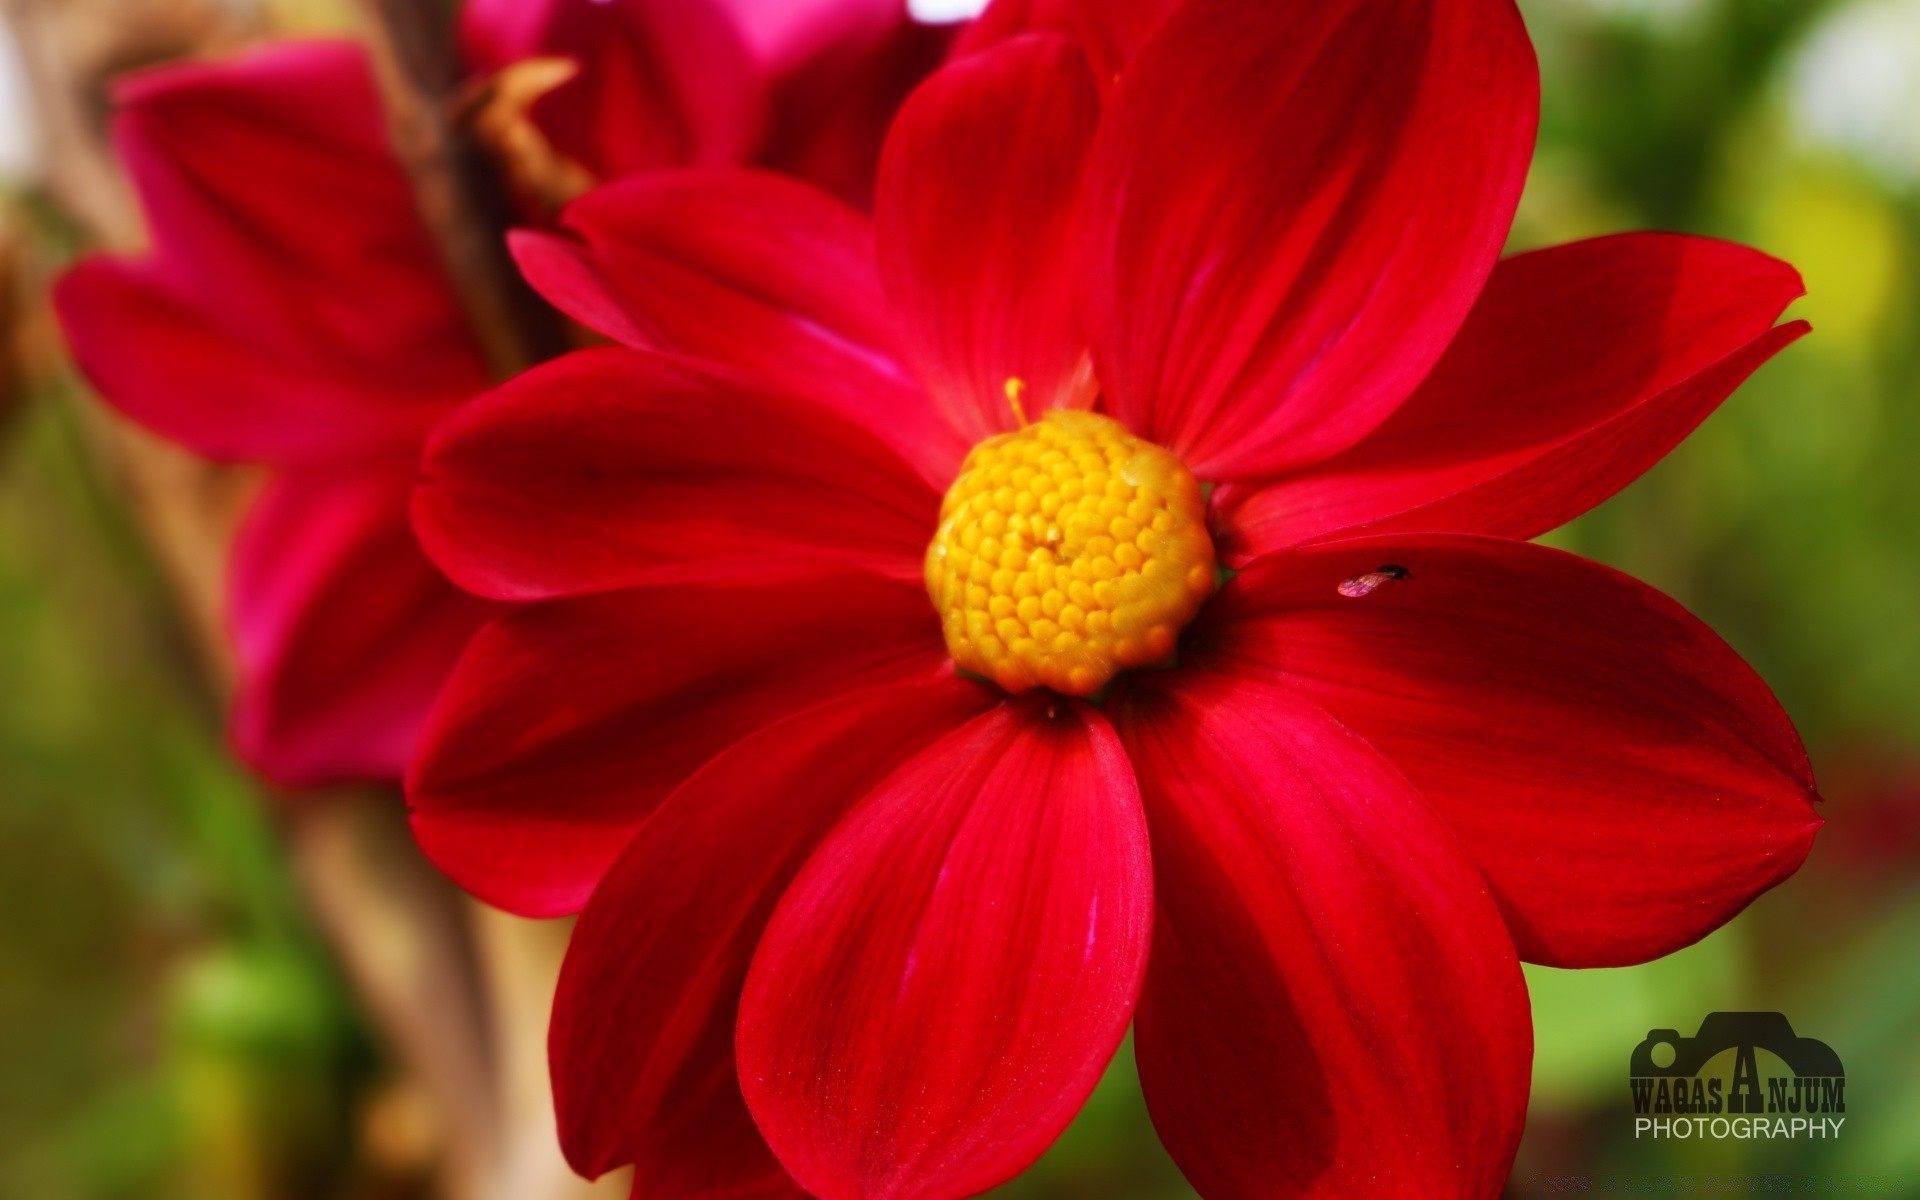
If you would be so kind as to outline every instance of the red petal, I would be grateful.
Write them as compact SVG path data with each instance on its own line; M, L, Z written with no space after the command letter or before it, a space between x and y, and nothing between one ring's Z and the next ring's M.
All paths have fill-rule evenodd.
M1304 541L1348 531L1466 531L1529 538L1563 523L1614 493L1664 456L1758 366L1807 330L1803 322L1775 329L1774 320L1804 288L1792 267L1731 243L1664 234L1632 234L1588 241L1519 256L1502 262L1453 345L1418 392L1366 441L1328 462L1265 486L1222 490L1214 503L1226 530L1224 552L1239 562Z
M840 0L831 5L862 19L857 27L839 27L830 43L816 35L814 52L785 74L777 86L772 107L772 128L755 162L769 169L807 180L864 209L871 209L879 154L894 115L912 89L947 58L955 26L922 24L911 19L903 0ZM756 7L790 7L781 0L758 0Z
M1032 32L1054 32L1076 37L1104 92L1110 86L1167 16L1179 6L1180 0L996 0L967 28L957 47L957 54L978 53L1011 38Z
M651 59L675 39L650 32L652 26L675 20L693 23L697 29L717 22L731 30L749 57L768 71L789 71L839 42L862 42L908 19L902 0L650 0L467 0L462 11L462 42L469 56L491 70L525 57L559 52L556 48L571 37L586 49L604 54L625 45L582 36L584 32L605 33L617 27L582 25L579 10L594 7L613 10L601 19L620 23L622 32L639 32L642 44L657 47L641 57Z
M398 781L411 755L430 708L465 644L494 609L456 590L425 560L406 523L405 506L411 464L401 460L390 472L337 478L296 474L275 480L257 502L234 549L229 605L241 676L233 717L233 738L247 763L282 785L303 786L356 781Z
M579 0L465 0L460 10L458 35L463 54L475 68L488 72L496 71L518 60L539 54L544 28L553 21L557 10Z
M1008 703L944 739L896 773L822 846L777 908L748 975L737 1032L741 1082L760 1128L796 1180L822 1199L916 1200L973 1195L1010 1177L1031 1162L1071 1120L1118 1045L1130 1015L1146 954L1152 887L1145 830L1130 769L1111 731L1094 709L1062 699Z
M141 422L220 457L285 458L415 439L442 408L485 385L485 370L417 212L413 192L389 150L387 126L364 56L353 46L323 42L290 44L223 63L172 67L143 73L121 87L115 141L137 184L154 238L154 258L135 264L93 263L65 280L56 298L83 365L110 400Z
M1492 885L1525 959L1563 966L1620 965L1657 957L1703 937L1798 867L1820 822L1813 810L1814 785L1801 742L1769 690L1737 654L1676 604L1634 580L1576 557L1530 544L1464 536L1413 535L1339 542L1263 559L1233 581L1205 612L1193 649L1272 679L1301 699L1319 704L1382 751L1450 821Z
M764 132L770 80L723 5L706 0L468 0L462 14L462 40L472 63L485 74L532 56L570 57L581 65L578 79L544 97L534 114L553 145L605 180L687 165L726 165L745 161Z
M453 381L420 393L394 389L374 371L358 374L341 370L341 363L310 367L301 354L288 354L229 324L229 305L210 305L181 291L156 265L95 258L66 273L55 286L53 300L75 359L94 388L123 415L207 458L222 461L305 463L344 457L388 456L417 447L446 409L471 394ZM485 380L467 380L476 391Z
M566 221L586 239L588 246L542 235L518 235L514 248L534 287L575 318L629 345L670 349L749 370L832 408L890 444L944 491L967 448L928 401L899 356L892 312L879 284L869 221L817 191L777 177L751 172L675 173L600 189L568 210Z
M783 73L794 69L839 44L866 44L909 20L904 0L703 0L729 16L758 60Z
M1136 1022L1136 1054L1150 1112L1170 1154L1208 1200L1265 1197L1491 1197L1506 1179L1524 1123L1532 1048L1527 996L1511 942L1483 881L1444 824L1379 753L1325 715L1270 685L1182 671L1147 678L1121 702L1116 720L1139 776L1153 843L1158 911L1151 963Z
M880 142L893 113L912 86L941 61L949 31L916 24L899 0L469 0L463 11L463 35L470 57L484 72L536 54L572 57L583 67L581 79L549 96L535 112L551 140L604 179L633 177L669 167L755 163L816 183L856 204L869 204Z
M508 236L510 250L527 282L556 308L593 331L632 349L656 349L663 340L649 333L629 310L629 304L592 250L570 238L529 230L514 230ZM593 192L617 191L622 185L615 184Z
M648 1197L712 1196L759 1182L800 1195L761 1139L742 1100L734 1066L733 1035L740 991L752 954L777 899L807 857L851 806L895 766L992 703L989 690L951 677L847 696L771 726L725 751L678 789L640 829L594 894L574 933L555 1000L551 1044L562 1144L575 1168L592 1177L631 1161Z
M882 271L905 319L907 341L931 394L969 443L1017 425L1008 388L1022 388L1028 414L1061 404L1086 355L1078 308L1087 282L1078 270L1071 219L1081 168L1099 120L1101 104L1084 59L1066 39L1036 35L960 61L941 71L907 102L895 124L882 161L877 216Z
M1533 142L1539 86L1533 56L1512 0L1332 0L1317 4L1248 4L1235 0L1190 0L1160 28L1118 86L1089 167L1089 327L1110 410L1142 435L1178 451L1201 477L1217 481L1272 475L1351 446L1386 418L1431 369L1492 270L1520 192Z
M529 916L553 916L578 910L635 829L676 786L725 748L771 721L854 689L950 673L936 616L920 586L849 572L747 586L683 586L614 593L527 607L496 622L476 637L442 694L408 781L416 835L429 856L462 886L491 904Z
M722 576L770 579L797 563L859 566L919 581L927 542L936 526L939 497L922 478L873 437L823 408L784 395L755 380L686 360L622 350L577 353L524 374L448 417L429 444L414 501L415 525L428 552L456 582L478 593L505 599L529 599L630 586L652 581Z

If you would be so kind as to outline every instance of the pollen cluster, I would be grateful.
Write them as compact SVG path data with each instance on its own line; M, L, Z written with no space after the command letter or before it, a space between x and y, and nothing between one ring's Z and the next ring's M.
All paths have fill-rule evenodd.
M1054 410L1025 428L985 440L972 450L944 501L939 529L928 550L925 571L929 593L942 618L946 641L956 665L1018 693L1041 687L1080 697L1097 692L1121 670L1158 664L1172 656L1179 633L1215 588L1216 562L1198 482L1174 454L1130 435L1121 424L1090 412Z

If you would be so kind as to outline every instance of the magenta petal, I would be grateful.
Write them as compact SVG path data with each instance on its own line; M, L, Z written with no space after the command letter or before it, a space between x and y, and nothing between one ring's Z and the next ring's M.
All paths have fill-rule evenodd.
M404 516L409 475L404 460L388 472L339 478L293 472L274 481L255 504L234 547L228 602L240 674L231 731L241 757L269 778L289 786L396 780L405 770L435 699L467 641L495 609L455 589L430 565L415 543Z
M462 42L480 72L494 72L530 56L569 58L580 66L579 77L543 99L533 112L554 146L606 181L674 167L727 165L747 160L764 133L771 80L767 65L756 62L741 30L723 5L710 0L468 0L462 12Z
M792 67L783 71L773 94L771 128L755 164L809 182L870 212L878 158L891 121L908 94L948 57L955 26L923 24L913 19L904 0L825 0L797 6L786 0L746 0L763 11L783 10L789 26L809 8L838 14L816 22L804 41L781 48ZM808 49L804 57L793 58L795 48Z
M1104 718L1078 702L1032 700L1007 703L929 748L880 786L819 850L777 908L748 976L737 1033L741 1082L751 1110L778 1157L799 1182L822 1200L956 1200L998 1184L1024 1168L1064 1129L1093 1087L1125 1032L1144 963L1152 900L1146 831L1129 765Z
M350 457L389 457L414 450L448 409L484 384L475 358L472 375L462 380L456 372L424 392L396 389L376 367L316 359L256 340L252 332L234 327L231 319L251 302L206 301L187 293L157 264L95 257L67 272L54 287L53 300L74 358L92 386L119 414L213 461L309 465Z
M298 41L225 61L158 68L133 76L119 87L114 140L137 187L155 248L150 258L132 262L95 259L62 279L54 298L79 362L108 401L134 419L213 458L280 462L410 447L448 406L486 385L485 368L390 144L385 118L363 51L346 43Z

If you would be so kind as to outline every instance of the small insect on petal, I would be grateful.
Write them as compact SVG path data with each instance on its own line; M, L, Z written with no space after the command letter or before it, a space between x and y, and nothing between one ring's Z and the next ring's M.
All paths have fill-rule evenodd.
M1364 598L1384 585L1407 578L1410 573L1406 568L1395 564L1384 564L1374 571L1343 581L1336 589L1341 596L1352 599Z

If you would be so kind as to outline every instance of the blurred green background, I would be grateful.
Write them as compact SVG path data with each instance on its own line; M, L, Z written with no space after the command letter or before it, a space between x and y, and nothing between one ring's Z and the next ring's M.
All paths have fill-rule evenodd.
M1510 1195L1920 1195L1920 464L1920 0L1521 0L1542 59L1546 99L1540 151L1514 236L1515 249L1630 228L1663 228L1740 239L1794 262L1810 288L1796 309L1817 331L1766 368L1670 458L1627 492L1549 540L1622 568L1681 599L1758 667L1806 735L1826 798L1828 824L1803 872L1702 945L1639 969L1585 972L1531 970L1537 1045L1533 1110ZM286 1179L300 1196L370 1195L356 1168L385 1072L326 953L298 909L267 805L221 755L215 717L157 575L117 501L90 470L73 396L45 385L0 407L0 1198L247 1197L243 1179ZM1849 1069L1848 1126L1838 1143L1634 1142L1627 1101L1626 1056L1651 1027L1693 1028L1712 1009L1777 1009L1836 1049ZM1156 1198L1190 1195L1156 1147L1124 1052L1077 1126L1008 1197Z

